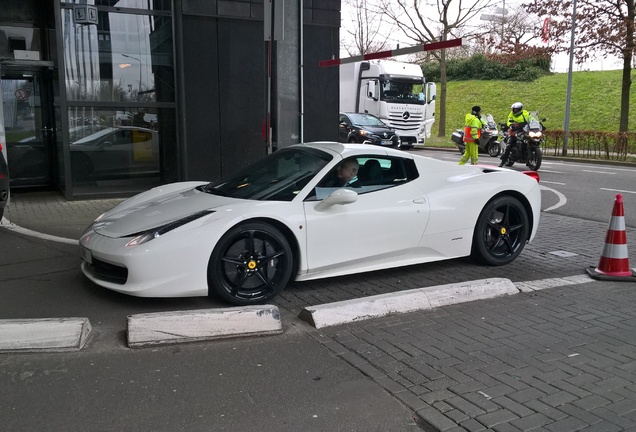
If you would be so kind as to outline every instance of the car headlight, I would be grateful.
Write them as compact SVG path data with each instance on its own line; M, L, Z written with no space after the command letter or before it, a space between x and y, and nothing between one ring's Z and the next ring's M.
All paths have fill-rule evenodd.
M128 247L133 247L141 245L177 228L214 212L213 210L205 210L193 214L184 218L177 220L156 228L139 233L133 234L134 238L125 245Z
M536 131L532 131L528 133L531 138L540 138L542 136L542 132Z

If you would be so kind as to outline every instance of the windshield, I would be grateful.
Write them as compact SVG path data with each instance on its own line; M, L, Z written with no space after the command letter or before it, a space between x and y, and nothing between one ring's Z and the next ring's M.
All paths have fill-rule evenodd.
M534 111L530 112L530 118L528 122L528 125L530 129L535 130L542 130L542 126L539 120L538 113L537 111Z
M413 80L385 79L380 80L381 92L381 100L389 102L416 104L425 105L425 96L422 81L417 82Z
M84 137L70 144L84 144L89 143L105 136L111 133L117 129L110 127L105 129L104 129L95 133Z
M378 126L387 127L387 125L378 118L372 115L368 114L348 114L352 123L359 126Z
M254 163L240 170L237 174L226 180L205 186L202 190L209 193L242 199L291 201L310 180L332 159L331 155L317 149L301 148L286 148L277 151Z

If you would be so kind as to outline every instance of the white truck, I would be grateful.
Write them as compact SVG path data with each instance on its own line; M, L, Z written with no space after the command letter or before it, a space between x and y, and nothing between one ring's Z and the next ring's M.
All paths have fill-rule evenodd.
M403 147L421 146L430 135L435 113L436 85L425 81L420 65L385 60L371 60L340 64L340 112L371 113L395 129L400 138Z

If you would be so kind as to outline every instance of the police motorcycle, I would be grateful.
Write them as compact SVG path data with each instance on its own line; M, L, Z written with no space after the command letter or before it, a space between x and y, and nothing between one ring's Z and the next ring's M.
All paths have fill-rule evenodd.
M540 168L542 161L542 154L541 145L544 141L543 132L545 129L542 122L546 121L545 117L539 122L537 112L531 112L529 121L525 124L515 123L508 127L505 122L500 125L504 134L504 143L506 147L500 166L511 167L515 162L524 163L532 170L536 171ZM509 155L506 158L506 153L510 147Z
M479 151L487 153L492 157L496 157L499 156L502 150L502 143L498 140L499 136L498 127L491 114L487 114L486 119L487 124L482 130L479 140ZM464 129L457 129L451 136L451 140L455 143L461 154L463 154L465 150L464 133Z

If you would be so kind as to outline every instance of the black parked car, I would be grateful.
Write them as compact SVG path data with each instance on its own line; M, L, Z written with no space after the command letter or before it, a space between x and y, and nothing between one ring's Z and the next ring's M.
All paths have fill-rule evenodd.
M1 222L4 212L4 210L9 198L9 179L8 166L6 161L2 152L2 144L0 144L0 220Z
M340 113L339 118L339 141L351 143L365 143L384 146L388 146L401 147L401 141L395 130L390 127L385 123L374 115L366 113Z

